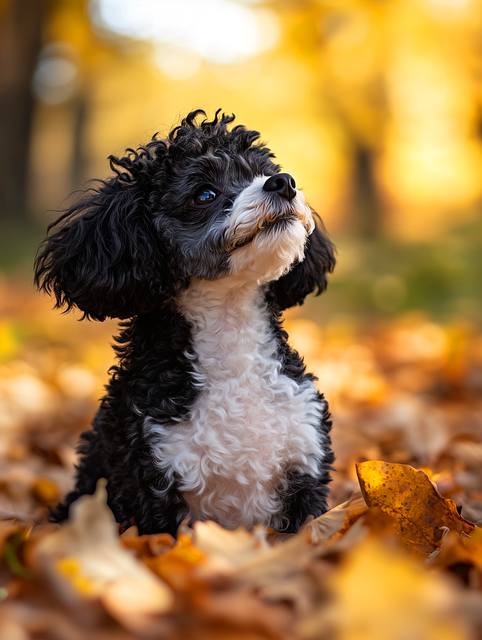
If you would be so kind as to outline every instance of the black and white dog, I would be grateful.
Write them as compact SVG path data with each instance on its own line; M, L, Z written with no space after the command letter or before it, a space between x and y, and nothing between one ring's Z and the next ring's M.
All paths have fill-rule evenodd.
M56 307L78 307L86 317L101 321L108 317L123 319L115 348L118 359L91 430L82 434L76 488L53 513L57 521L67 518L69 505L82 494L93 494L98 478L108 478L108 502L118 522L126 526L135 521L141 534L165 531L174 534L183 519L211 519L228 528L264 524L280 531L295 532L310 514L317 516L327 510L327 485L333 457L329 435L331 426L327 405L299 356L289 345L279 317L284 309L302 303L307 293L326 289L326 275L335 265L333 246L291 175L281 172L268 148L256 142L260 135L241 126L227 128L235 117L217 114L212 122L196 120L206 112L199 110L191 112L163 141L157 139L122 158L109 157L115 176L101 182L50 226L53 230L40 249L36 262L36 285L56 297Z

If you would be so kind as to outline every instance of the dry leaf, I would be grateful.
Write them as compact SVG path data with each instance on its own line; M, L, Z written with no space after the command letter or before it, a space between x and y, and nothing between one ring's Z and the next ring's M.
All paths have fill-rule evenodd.
M328 540L337 534L343 536L356 521L360 517L366 512L368 508L360 492L357 492L347 501L337 506L305 525L304 530L310 534L310 540L312 544L319 544Z
M185 603L186 608L173 615L167 620L166 628L173 628L172 635L160 636L169 640L296 640L291 630L293 617L290 609L281 604L277 605L267 604L261 601L256 595L237 591L217 591L199 590L196 585L189 594L190 598Z
M178 533L178 541L176 546L160 557L146 558L144 560L148 567L153 571L172 587L177 590L181 591L188 588L193 580L193 568L197 566L205 561L205 555L194 546L191 534L182 533Z
M370 539L359 545L348 554L338 573L332 577L336 601L331 614L337 632L336 636L342 640L466 640L470 637L463 621L457 610L460 602L460 597L452 584L439 575L433 575L414 565L406 556L396 549L384 547L379 540Z
M474 529L474 525L461 517L458 513L454 502L448 498L444 498L439 494L426 474L408 465L391 464L380 461L370 461L357 464L356 468L362 492L367 505L376 507L394 518L394 525L401 543L408 549L427 556L441 546L444 528L468 534Z
M114 324L79 324L51 313L49 303L36 310L29 295L20 298L15 286L0 298L0 306L18 299L15 313L29 330L17 339L16 355L0 363L0 515L19 519L0 523L0 547L4 580L0 586L0 638L23 640L44 637L66 640L154 640L250 640L290 638L298 640L401 640L465 640L466 633L453 609L457 607L478 638L482 627L482 529L454 533L443 522L448 515L461 522L445 502L442 520L438 508L439 496L427 501L418 485L404 505L392 504L407 494L398 485L386 499L399 515L371 507L368 512L361 497L345 502L357 486L354 462L380 459L428 466L426 471L444 497L456 494L468 519L477 521L482 502L480 450L482 336L474 336L470 359L454 393L443 369L447 356L440 340L436 357L427 359L427 338L450 329L428 324L425 318L395 318L370 335L354 325L326 324L321 342L319 328L304 326L300 315L290 321L295 334L310 334L307 369L320 372L320 390L328 391L334 416L333 442L338 464L331 486L331 504L343 503L307 525L299 535L245 530L226 531L212 522L180 527L177 541L164 534L140 536L133 526L118 539L117 528L95 508L90 519L73 527L35 526L30 534L28 522L46 523L46 507L72 485L75 441L92 417L112 357L109 341ZM412 560L397 554L393 522L401 531L400 519L418 504L422 525L442 537L435 549L432 540L423 553L431 558L416 571ZM173 606L158 614L155 591L129 566L135 553L147 567L167 580L175 598ZM403 545L419 550L404 528ZM38 552L45 540L51 539L41 564ZM165 589L165 584L151 572L148 579ZM94 381L99 391L89 397L87 393ZM425 392L433 389L444 389L444 396ZM443 574L450 574L450 586L443 580Z
M440 550L434 555L433 560L428 560L432 566L448 568L453 565L464 564L474 564L474 559L481 563L482 558L475 548L469 549L463 543L459 535L453 531L448 531L446 536L444 536Z
M62 524L60 528L40 540L33 553L42 572L54 586L60 598L73 605L81 599L99 599L110 613L128 627L142 628L153 615L166 612L172 606L173 596L169 588L157 578L122 545L118 535L118 528L112 513L106 504L107 498L104 481L99 481L94 495L82 497L71 506L70 520Z
M31 489L33 496L42 504L46 506L52 506L58 503L60 496L59 491L57 487L52 481L41 479L34 482Z
M193 541L197 548L209 558L210 566L213 567L214 560L217 569L231 573L237 568L242 566L252 558L269 549L263 528L258 528L252 533L241 527L234 530L227 530L214 522L195 522Z
M250 559L242 566L238 568L236 575L237 584L246 588L260 589L269 587L279 581L286 580L311 564L316 556L318 550L310 544L308 535L302 531L298 535L270 548Z
M131 527L121 536L121 540L126 548L135 550L138 556L157 557L162 555L172 549L176 543L175 539L169 534L153 534L138 536L136 527Z

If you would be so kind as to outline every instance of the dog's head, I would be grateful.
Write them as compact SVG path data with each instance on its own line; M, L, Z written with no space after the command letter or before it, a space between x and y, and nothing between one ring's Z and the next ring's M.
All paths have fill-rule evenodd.
M154 139L136 152L132 150L123 158L109 157L115 175L89 190L48 229L53 231L40 248L36 261L35 283L42 289L55 295L57 306L78 307L87 316L101 321L108 317L125 318L148 312L185 289L193 278L214 279L230 274L251 279L261 284L268 282L280 310L303 302L306 295L316 289L320 292L326 287L326 273L332 271L335 263L333 247L320 220L307 205L293 178L280 170L268 148L257 142L259 134L242 126L227 129L235 117L216 114L213 121L195 122L204 111L192 111L164 140Z

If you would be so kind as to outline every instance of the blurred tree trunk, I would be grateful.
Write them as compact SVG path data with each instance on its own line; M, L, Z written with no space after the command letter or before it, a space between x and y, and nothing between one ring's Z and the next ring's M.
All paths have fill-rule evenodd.
M0 201L1 217L6 221L22 223L27 222L27 186L29 150L34 100L32 93L32 79L42 41L42 31L50 0L0 0Z
M355 225L358 234L365 239L370 240L378 239L382 234L382 219L380 202L373 173L373 153L371 149L359 143L356 147L355 152L355 201L353 205L354 212L357 222Z
M86 179L86 171L87 161L85 151L83 147L83 141L85 137L89 116L89 100L85 87L80 93L73 106L74 112L73 150L71 177L71 187L73 190L78 189L82 186Z

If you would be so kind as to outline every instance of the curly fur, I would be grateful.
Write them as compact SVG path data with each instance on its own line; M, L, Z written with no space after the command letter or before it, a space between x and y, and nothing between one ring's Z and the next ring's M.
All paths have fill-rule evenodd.
M229 527L265 522L285 531L296 531L309 514L317 516L325 511L332 456L329 434L331 426L326 402L313 385L315 378L306 372L301 356L290 347L279 316L284 309L301 303L310 292L322 293L335 263L333 247L320 220L306 204L300 190L266 187L272 175L286 181L270 150L259 142L259 134L242 126L228 127L235 117L217 114L213 120L197 121L203 110L192 111L164 140L156 139L122 158L110 157L114 177L100 181L54 223L36 258L36 286L55 297L57 307L79 308L87 319L121 318L121 331L114 346L118 359L91 430L82 434L76 487L52 513L57 522L68 517L68 506L82 494L93 494L98 477L107 477L109 503L118 522L127 526L134 521L142 534L163 531L174 534L183 518L213 519ZM213 200L201 205L197 196L204 188Z

